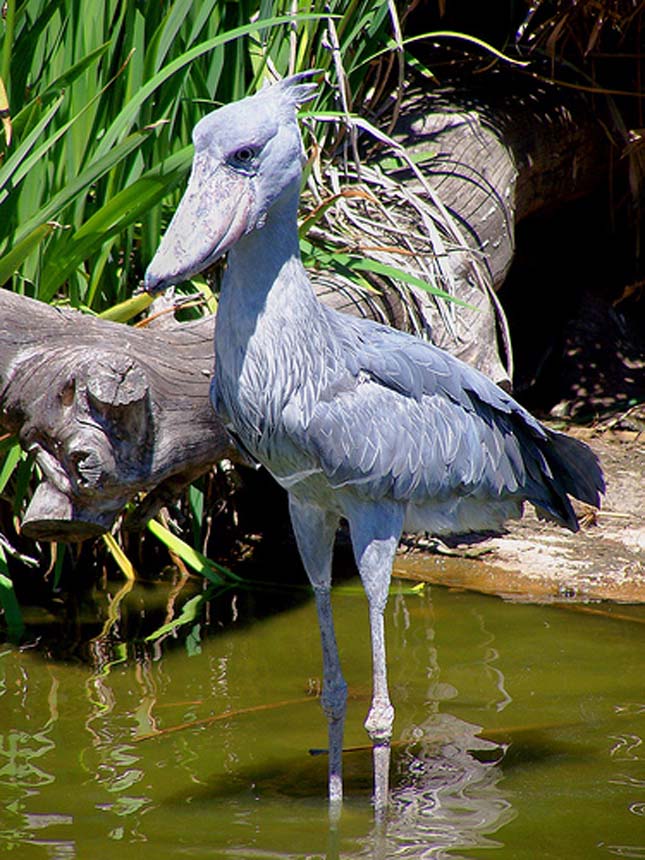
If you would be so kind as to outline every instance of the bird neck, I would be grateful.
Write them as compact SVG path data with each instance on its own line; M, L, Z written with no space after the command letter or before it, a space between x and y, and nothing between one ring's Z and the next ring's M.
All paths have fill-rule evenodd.
M237 242L230 250L222 287L221 305L217 315L223 311L230 316L230 323L239 329L247 324L253 328L265 317L286 315L295 321L300 309L305 315L312 312L312 302L318 304L300 258L297 216L299 185L293 183L270 208L262 227L255 229Z
M309 364L303 352L303 343L312 344L323 329L323 313L300 259L297 225L298 187L292 195L272 206L264 225L241 239L230 251L218 306L215 343L215 371L211 396L217 412L227 426L232 426L246 447L257 456L261 439L277 426L282 409L295 389L305 384L304 373ZM322 349L315 348L316 356Z
M322 311L301 261L297 225L299 183L293 183L269 210L264 225L243 237L230 250L222 285L217 317L217 335L215 339L216 375L239 378L246 364L266 365L281 345L311 335L322 315Z

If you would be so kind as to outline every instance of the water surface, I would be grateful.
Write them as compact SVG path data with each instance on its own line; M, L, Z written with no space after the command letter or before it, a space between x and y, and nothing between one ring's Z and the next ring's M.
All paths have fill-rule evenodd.
M128 598L129 618L90 644L62 653L40 641L21 648L8 644L0 647L0 852L22 858L264 858L578 858L645 857L645 607L521 605L486 596L434 586L417 591L395 583L387 610L388 660L395 708L391 815L382 833L375 829L370 804L371 758L362 724L368 707L371 675L365 598L357 581L339 587L334 600L338 638L350 692L345 757L347 798L338 833L329 832L325 796L325 758L308 752L326 745L326 729L316 695L320 682L319 642L313 602L305 592L270 595L283 609L266 615L267 593L228 593L212 607L209 628L195 621L162 642L146 643L124 633L153 594L136 589Z

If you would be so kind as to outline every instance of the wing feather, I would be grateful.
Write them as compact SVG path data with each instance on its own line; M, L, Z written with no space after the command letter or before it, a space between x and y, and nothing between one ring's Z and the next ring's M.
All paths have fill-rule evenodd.
M542 511L574 529L576 520L565 492L575 493L578 480L574 469L567 470L564 445L559 445L557 461L550 462L554 436L505 392L479 372L428 343L376 323L327 312L332 343L341 344L330 359L334 371L327 378L333 380L305 410L291 407L284 411L285 428L298 447L323 472L332 488L351 486L366 497L376 499L388 496L422 506L430 501L440 502L467 496L492 501L526 497ZM588 482L587 497L602 488L602 477L596 462L596 473ZM564 467L563 484L555 473Z

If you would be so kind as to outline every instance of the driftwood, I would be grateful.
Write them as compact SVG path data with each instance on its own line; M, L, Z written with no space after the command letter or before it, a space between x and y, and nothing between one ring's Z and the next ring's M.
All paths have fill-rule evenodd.
M221 458L236 458L236 449L209 406L209 381L213 360L214 318L180 324L173 321L133 328L45 305L0 289L0 426L17 435L22 446L34 456L44 476L22 518L22 533L37 539L70 541L90 538L108 530L129 501L145 494L131 522L139 525ZM402 168L395 180L421 198L436 195L464 229L462 245L453 249L442 265L450 267L461 298L482 309L470 316L455 315L456 325L446 326L435 306L421 290L410 300L436 342L476 364L499 382L507 381L504 363L497 358L496 339L497 315L492 291L503 281L512 259L515 221L529 212L588 191L597 180L603 160L599 153L599 129L582 102L563 103L540 90L519 96L501 97L488 104L451 93L410 98L395 134L409 152L429 146L436 157L424 166L422 176ZM344 310L379 318L403 328L418 329L402 311L400 299L385 292L380 298L345 285L339 287L320 273L316 279L320 298ZM484 284L473 277L473 260L486 266Z
M34 456L44 475L23 517L22 530L29 537L51 540L81 540L107 531L128 501L141 492L149 493L142 504L141 517L147 518L217 460L235 456L235 448L210 406L208 395L213 356L214 319L179 325L135 328L90 317L72 310L59 309L1 290L0 425L17 434L22 446Z

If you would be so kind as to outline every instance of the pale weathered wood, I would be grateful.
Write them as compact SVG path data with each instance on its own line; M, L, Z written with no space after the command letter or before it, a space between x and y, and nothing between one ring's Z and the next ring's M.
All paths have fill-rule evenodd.
M213 358L214 319L162 328L133 328L50 306L0 290L0 425L17 434L23 447L35 457L44 477L23 519L23 530L29 537L76 541L107 530L128 501L140 492L153 492L143 503L146 515L152 515L165 500L175 497L183 487L220 458L235 456L235 449L210 406L208 394Z

